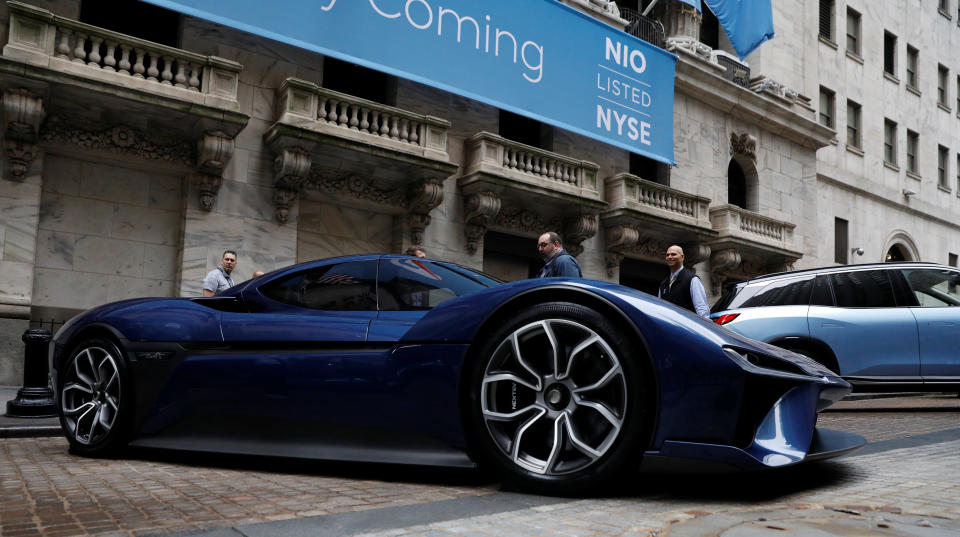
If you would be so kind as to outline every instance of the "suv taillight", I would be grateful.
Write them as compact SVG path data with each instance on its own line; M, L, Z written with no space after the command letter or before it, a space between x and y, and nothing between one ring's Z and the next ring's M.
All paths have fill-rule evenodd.
M724 325L732 321L737 318L741 314L737 313L733 313L729 314L725 314L718 317L713 321L719 325Z

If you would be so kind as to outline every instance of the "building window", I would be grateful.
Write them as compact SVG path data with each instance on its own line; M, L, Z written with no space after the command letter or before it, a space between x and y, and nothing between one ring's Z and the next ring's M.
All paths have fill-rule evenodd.
M938 146L938 185L945 189L949 189L948 180L948 171L949 149L943 146Z
M824 38L830 41L834 41L834 0L820 0L819 5L819 35Z
M917 89L919 88L918 71L919 55L919 51L915 48L909 45L907 47L906 63L907 61L906 70L906 82L908 86Z
M896 76L896 57L897 37L893 34L889 32L884 32L884 71L891 75Z
M959 114L960 112L960 75L957 76L956 85L956 92L957 110ZM957 15L960 16L960 14Z
M847 51L858 56L861 54L861 17L860 13L848 7L847 10L847 21L846 32L847 38L846 47Z
M886 163L893 165L897 165L897 123L885 118L884 125L884 159Z
M942 65L938 65L938 103L946 107L948 106L948 88L949 72L948 68Z
M960 194L960 154L957 155L956 170L956 191L959 196Z
M328 89L390 106L395 106L396 102L397 80L391 75L355 64L330 57L325 57L323 61L322 80L322 86Z
M701 23L699 34L699 41L713 49L719 49L720 29L719 22L717 18L707 5L704 3L702 4Z
M822 125L830 128L834 128L835 118L835 93L827 88L820 86L820 103L819 120Z
M948 4L949 4L948 0L939 0L938 5L938 10L941 12L946 14L949 13L949 8Z
M665 186L669 186L670 182L670 171L671 167L668 165L632 152L630 155L630 173L646 180L652 181Z
M848 221L841 218L835 218L835 262L841 264L847 264L849 251L848 248Z
M919 144L919 134L908 129L907 132L906 157L907 158L906 165L906 169L908 173L919 174L918 165L917 152Z
M500 109L499 120L499 134L505 138L517 142L549 151L553 150L553 131L552 127L533 119L506 111Z
M958 255L953 253L948 253L948 265L952 267L957 267L958 265Z
M139 1L127 0L109 2L85 0L81 4L79 20L85 23L149 41L173 47L179 47L180 15L175 12Z
M847 100L847 146L861 149L861 106L853 101Z

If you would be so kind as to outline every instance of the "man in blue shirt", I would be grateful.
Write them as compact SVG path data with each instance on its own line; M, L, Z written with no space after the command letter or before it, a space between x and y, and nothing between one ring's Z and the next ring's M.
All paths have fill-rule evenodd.
M709 308L706 301L705 290L701 281L691 270L685 269L683 265L684 255L682 248L677 245L672 245L667 250L665 259L670 271L670 276L660 284L658 296L676 305L687 309L696 313L703 318L709 318Z
M576 259L563 248L560 237L557 233L551 231L541 235L538 241L538 249L545 262L544 266L540 272L537 278L554 277L582 277L582 272Z
M231 250L225 250L222 255L219 266L207 274L203 281L203 297L209 297L233 286L234 284L231 274L237 263L237 255L235 251Z

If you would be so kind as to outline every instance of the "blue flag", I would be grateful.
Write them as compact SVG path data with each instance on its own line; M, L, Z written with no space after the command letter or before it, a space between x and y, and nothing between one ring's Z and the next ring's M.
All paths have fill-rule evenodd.
M701 0L679 0L683 3L685 3L694 7L698 12L702 12L701 4Z
M740 59L744 58L766 41L773 38L774 32L771 0L704 0L716 16L727 35L733 47Z

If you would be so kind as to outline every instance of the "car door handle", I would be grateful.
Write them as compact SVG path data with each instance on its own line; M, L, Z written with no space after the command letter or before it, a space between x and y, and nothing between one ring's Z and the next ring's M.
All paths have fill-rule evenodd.
M954 324L953 322L949 321L929 321L928 324L930 326L953 326Z
M831 322L827 321L823 321L821 324L822 329L823 328L843 328L844 326L843 324L839 323Z

